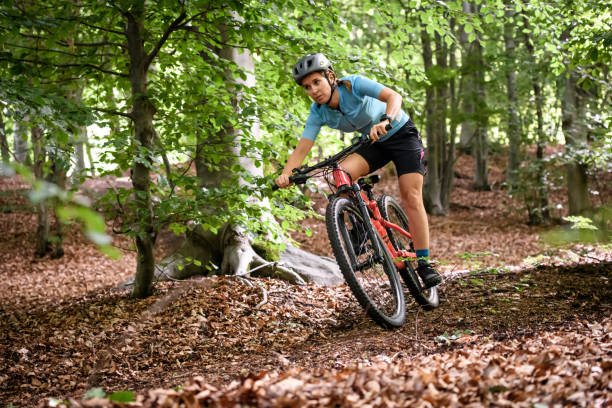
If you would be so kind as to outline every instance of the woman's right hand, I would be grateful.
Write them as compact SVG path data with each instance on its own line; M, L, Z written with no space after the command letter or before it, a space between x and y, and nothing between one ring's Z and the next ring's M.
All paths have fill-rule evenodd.
M290 185L289 176L290 175L282 174L276 178L276 185L280 188L285 188L289 186Z

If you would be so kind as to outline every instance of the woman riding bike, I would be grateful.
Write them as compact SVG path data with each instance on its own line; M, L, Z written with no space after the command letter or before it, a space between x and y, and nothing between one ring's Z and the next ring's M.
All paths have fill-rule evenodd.
M338 80L328 59L321 53L304 55L293 67L293 77L297 84L303 87L313 101L303 134L287 162L282 173L275 181L281 189L290 185L289 177L294 169L301 165L313 146L320 129L323 125L346 132L356 132L369 136L372 142L351 155L342 162L342 166L351 176L355 180L379 169L390 161L394 162L397 171L402 204L408 216L410 222L409 226L418 259L418 272L427 289L441 283L441 275L428 263L429 251L429 236L428 221L422 198L423 179L425 172L424 150L419 133L407 114L401 110L401 96L396 92L376 82L359 75L349 75Z

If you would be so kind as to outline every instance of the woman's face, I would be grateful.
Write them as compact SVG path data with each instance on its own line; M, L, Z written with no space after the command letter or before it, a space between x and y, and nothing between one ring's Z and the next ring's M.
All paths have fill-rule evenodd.
M307 92L311 99L317 103L322 104L326 103L329 99L331 92L331 87L329 83L325 77L322 72L313 72L305 77L302 81L302 86ZM328 75L330 75L330 80L334 81L333 73L330 72Z

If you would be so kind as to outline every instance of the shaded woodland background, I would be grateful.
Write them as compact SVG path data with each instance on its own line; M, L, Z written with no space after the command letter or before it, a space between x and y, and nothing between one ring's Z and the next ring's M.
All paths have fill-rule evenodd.
M80 219L91 237L102 245L109 244L104 221L91 210L91 203L75 192L88 177L128 176L128 183L95 203L115 232L131 236L139 254L133 294L140 297L151 294L155 267L155 244L159 230L170 229L180 234L198 230L209 246L181 259L182 263L229 273L245 272L235 259L238 250L259 256L260 262L274 258L284 230L295 228L308 207L303 196L287 193L268 200L270 177L284 161L302 130L309 100L286 73L303 52L321 51L330 56L338 73L362 73L402 93L405 107L426 138L429 168L424 195L429 213L440 216L449 212L458 152L469 152L474 158L473 189L489 190L490 153L507 148L506 192L517 199L531 224L545 223L569 213L579 215L606 204L601 197L601 185L591 178L596 170L610 171L610 10L598 1L551 4L543 2L395 2L387 3L234 2L219 4L212 2L62 2L55 4L15 2L2 10L2 150L4 162L25 165L14 167L35 186L32 198L38 207L36 254L61 257L62 228L49 232L49 218ZM338 148L348 136L331 132L319 142L321 156ZM565 202L551 205L550 194L558 188L566 188ZM546 145L564 145L557 155L544 156Z
M611 159L611 111L612 13L606 2L470 1L232 1L83 1L10 2L0 7L0 110L2 263L2 389L8 405L31 405L43 397L82 398L88 390L137 391L180 384L193 375L203 376L175 393L146 398L191 398L205 391L210 404L303 404L306 399L324 405L384 404L383 396L407 403L406 392L435 406L506 400L515 405L610 403L609 307ZM294 286L276 280L249 278L249 283L212 274L232 275L280 258L287 237L316 256L330 256L324 224L316 217L326 207L322 183L272 193L269 185L300 136L310 101L288 75L293 63L306 52L325 52L339 75L360 73L398 91L425 141L429 165L424 196L432 227L432 252L446 278L440 310L425 316L414 307L414 325L390 334L371 326L344 287ZM329 130L320 136L310 162L339 150L353 136ZM483 355L492 356L468 378L428 367L436 362L461 365ZM575 359L598 369L590 383L591 368L562 368L573 341L593 345ZM377 192L397 195L394 170L386 168ZM503 351L507 339L538 343L521 355ZM404 379L399 389L393 381L372 383L381 365ZM342 395L323 385L298 393L315 379L344 386ZM530 371L535 382L519 380L518 367ZM189 275L208 276L183 283L172 280ZM561 382L537 383L537 376L553 377ZM418 381L404 377L420 366ZM287 276L295 276L297 265L286 265ZM116 288L129 277L136 277L128 288ZM241 265L241 252L252 257Z

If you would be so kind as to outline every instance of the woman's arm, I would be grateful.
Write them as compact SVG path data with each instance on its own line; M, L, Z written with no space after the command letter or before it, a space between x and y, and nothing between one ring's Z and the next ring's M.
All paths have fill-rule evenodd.
M386 113L393 121L401 110L402 97L396 92L386 87L379 93L378 99L386 103ZM383 121L372 126L370 133L370 138L374 141L378 140L382 136L387 134L386 125L392 122L388 120Z
M385 87L379 94L378 99L387 104L386 113L393 121L399 113L401 109L402 98L401 95L394 91L389 88Z
M281 175L276 179L276 183L279 187L283 188L289 186L289 177L293 169L299 167L303 162L306 157L314 144L314 141L306 138L300 138L297 145L295 149L291 154L283 170Z

